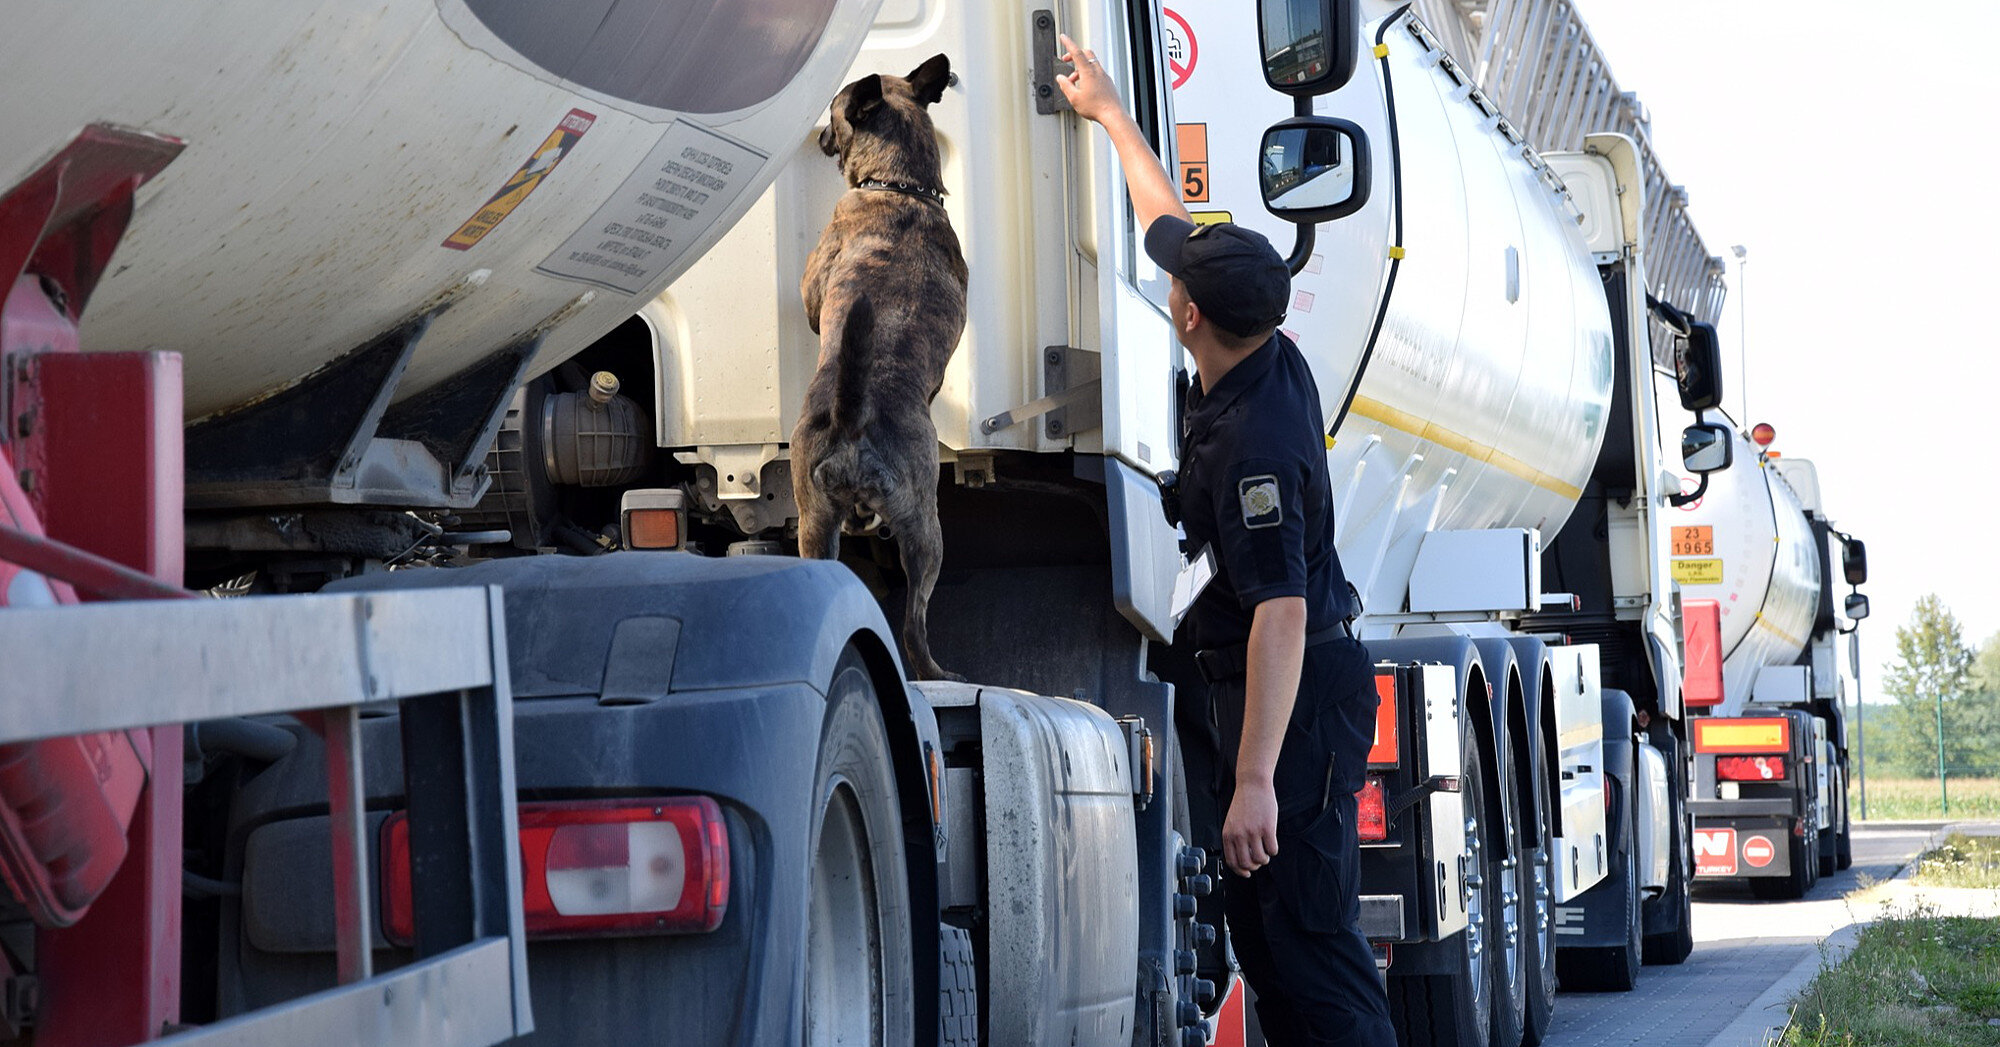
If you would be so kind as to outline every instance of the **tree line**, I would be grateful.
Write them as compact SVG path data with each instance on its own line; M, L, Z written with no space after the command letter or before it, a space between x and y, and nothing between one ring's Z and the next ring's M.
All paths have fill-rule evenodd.
M1866 759L1870 776L1931 778L1938 775L1941 733L1943 766L1947 777L2000 777L2000 633L1975 646L1966 641L1961 624L1935 593L1919 598L1908 624L1896 629L1897 659L1884 678L1880 693L1895 703L1884 708L1871 701L1866 724Z

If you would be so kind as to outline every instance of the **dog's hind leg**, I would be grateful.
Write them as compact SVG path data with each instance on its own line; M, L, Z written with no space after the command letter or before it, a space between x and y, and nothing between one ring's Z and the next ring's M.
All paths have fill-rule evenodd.
M906 661L912 676L918 679L962 681L963 677L945 670L933 658L928 642L927 619L928 606L940 572L944 547L941 527L937 515L935 490L925 485L905 501L917 503L913 511L898 514L891 524L896 530L901 563L906 577L906 607L902 638Z
M830 499L807 490L805 484L797 484L795 488L795 496L800 508L798 532L799 554L802 558L838 560L840 546L842 514Z

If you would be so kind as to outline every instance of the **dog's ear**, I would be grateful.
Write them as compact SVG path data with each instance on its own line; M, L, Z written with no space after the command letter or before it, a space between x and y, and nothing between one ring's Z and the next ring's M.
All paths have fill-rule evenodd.
M826 156L838 156L839 148L834 123L830 120L827 126L820 131L818 138L818 145Z
M948 57L941 53L927 60L910 74L908 78L918 102L926 107L941 100L944 91L952 79Z
M883 102L881 78L879 74L872 74L850 84L846 90L845 118L850 125L858 125L866 121Z

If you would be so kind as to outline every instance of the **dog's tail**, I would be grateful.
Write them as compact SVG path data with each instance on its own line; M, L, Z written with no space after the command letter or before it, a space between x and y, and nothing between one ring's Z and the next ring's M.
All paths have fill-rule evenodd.
M868 355L866 347L875 325L874 309L867 297L857 297L850 305L839 332L840 343L833 353L833 385L831 401L831 420L833 429L845 443L853 443L861 437L862 422L867 416L865 402L869 392L865 365Z

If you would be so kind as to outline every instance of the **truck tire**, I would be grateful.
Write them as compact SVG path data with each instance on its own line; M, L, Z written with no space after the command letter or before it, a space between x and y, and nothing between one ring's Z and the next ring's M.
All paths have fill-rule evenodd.
M1678 965L1684 962L1693 951L1692 918L1685 825L1677 819L1672 832L1677 857L1670 869L1668 887L1657 903L1679 918L1674 930L1644 936L1642 961L1649 965Z
M1619 947L1565 948L1558 952L1559 978L1563 988L1570 991L1625 992L1635 988L1643 958L1643 926L1637 862L1636 807L1629 787L1620 781L1616 786L1624 794L1619 815L1625 820L1623 834L1625 846L1614 875L1590 890L1611 889L1622 900L1627 926L1627 941Z
M1844 786L1837 769L1833 773L1832 802L1835 806L1835 814L1830 820L1829 828L1820 834L1815 851L1818 861L1817 878L1828 878L1839 871L1838 856L1839 831L1845 816Z
M911 918L901 818L886 732L872 682L858 652L849 647L836 665L830 685L817 762L808 916L805 942L804 1044L909 1043L915 1039Z
M1806 838L1786 832L1790 870L1784 878L1767 877L1751 878L1750 885L1754 896L1762 900L1794 900L1804 897L1814 883L1817 864L1815 855L1816 847L1808 848Z
M940 926L940 995L939 1002L940 1028L937 1042L940 1047L977 1047L978 1027L978 985L976 963L971 934L965 929L946 924Z
M1843 871L1851 867L1853 863L1851 823L1850 815L1843 801L1839 830L1836 841L1836 868Z
M1524 936L1528 944L1527 991L1522 1042L1530 1047L1540 1044L1546 1035L1552 1018L1557 982L1553 892L1556 875L1554 862L1555 844L1550 813L1549 769L1545 751L1537 746L1533 763L1533 810L1525 820L1534 830L1527 852L1529 872L1527 877Z
M1391 1019L1400 1032L1402 1047L1490 1047L1495 971L1489 943L1493 941L1492 907L1487 902L1488 867L1487 820L1479 815L1484 809L1482 762L1472 732L1467 729L1462 740L1462 783L1468 846L1467 874L1478 878L1478 886L1468 894L1468 927L1457 936L1457 969L1450 975L1391 976L1386 983Z
M1524 820L1517 809L1522 790L1515 779L1527 771L1521 761L1527 754L1516 752L1502 714L1493 720L1497 759L1494 779L1484 793L1488 804L1481 824L1492 823L1498 831L1489 835L1496 846L1488 853L1487 906L1495 932L1488 940L1494 968L1493 1015L1489 1040L1491 1047L1520 1047L1523 1041L1528 991L1529 947L1525 909L1528 847L1521 826Z
M1655 926L1662 917L1673 921L1672 929L1645 935L1642 961L1649 965L1680 965L1693 951L1692 918L1690 888L1692 858L1690 825L1683 799L1676 793L1669 801L1672 818L1670 841L1673 857L1665 890L1660 898L1646 902L1654 914ZM1686 766L1682 757L1684 750L1679 740L1669 733L1664 736L1669 766L1676 782L1687 781Z

